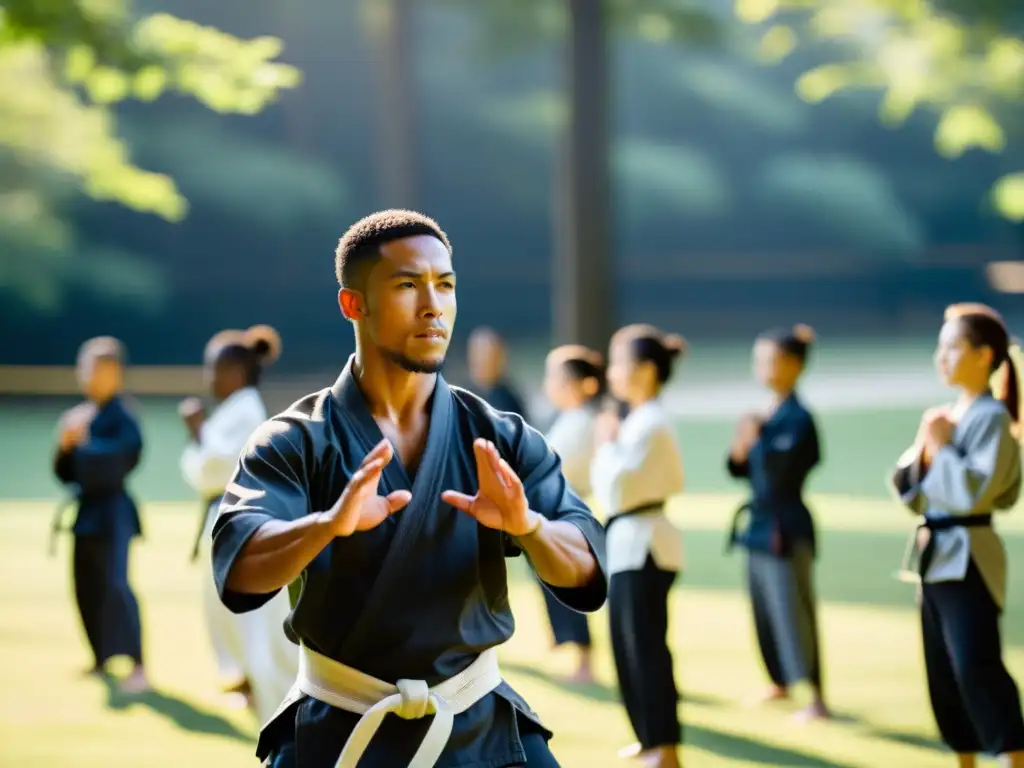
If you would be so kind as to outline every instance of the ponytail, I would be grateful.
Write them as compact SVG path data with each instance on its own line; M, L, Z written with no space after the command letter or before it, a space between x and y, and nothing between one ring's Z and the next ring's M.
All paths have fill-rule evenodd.
M647 324L633 324L622 328L615 333L612 340L613 344L621 342L629 344L634 359L639 363L649 362L654 366L657 383L659 389L670 379L676 360L684 356L688 348L686 341L680 334L667 333L654 326Z
M277 360L282 350L281 337L275 329L267 325L255 325L245 331L233 330L222 331L214 336L207 345L205 356L206 361L228 361L241 365L245 372L248 386L258 386L263 369Z
M1011 354L1008 354L1002 365L1002 385L997 395L998 399L1003 402L1011 418L1015 434L1020 432L1020 393L1018 368Z

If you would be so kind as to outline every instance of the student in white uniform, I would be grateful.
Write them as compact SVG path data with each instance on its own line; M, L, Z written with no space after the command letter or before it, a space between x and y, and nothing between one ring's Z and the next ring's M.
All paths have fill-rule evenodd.
M268 418L258 387L261 370L275 360L280 353L280 338L269 326L255 326L246 331L222 331L207 344L204 359L206 375L216 407L207 418L200 401L193 397L181 403L180 412L191 438L181 457L181 469L186 481L203 499L202 517L192 553L193 560L200 555L200 540L209 541L220 499L251 433ZM290 608L287 592L282 592L260 609L247 614L233 614L219 601L214 584L208 546L203 553L203 607L221 678L229 682L227 691L245 693L261 722L268 720L291 687L297 675L298 650L284 634L284 622Z
M628 406L628 414L620 424L612 412L601 413L596 426L597 451L590 471L595 497L606 512L608 570L611 578L609 600L611 639L622 699L639 743L620 751L621 756L638 756L651 768L679 768L680 730L672 658L667 641L669 591L683 565L682 536L665 515L665 501L683 490L683 464L671 420L658 398L686 344L682 338L647 325L630 325L617 332L611 342L607 376L612 395Z
M544 388L547 397L559 412L547 435L548 442L560 457L564 476L577 495L585 499L591 495L590 470L595 448L595 425L598 411L596 405L604 389L604 371L603 356L598 352L579 345L565 345L551 351L546 360ZM587 684L594 681L591 660L591 638L586 615L570 609L557 600L548 589L542 589L555 646L574 645L578 652L577 669L569 682Z
M975 768L977 752L1001 756L1005 766L1024 767L1024 722L1018 688L1003 662L999 623L1006 596L1006 551L992 524L993 513L1012 509L1022 491L1018 373L1010 357L1008 332L1002 319L993 309L976 303L950 306L940 333L935 358L940 378L960 391L956 404L925 411L915 444L899 460L891 481L902 502L923 520L911 542L906 568L920 581L920 604L926 675L933 713L943 740L956 754L960 768ZM993 397L989 381L995 372L1001 380L1000 397Z

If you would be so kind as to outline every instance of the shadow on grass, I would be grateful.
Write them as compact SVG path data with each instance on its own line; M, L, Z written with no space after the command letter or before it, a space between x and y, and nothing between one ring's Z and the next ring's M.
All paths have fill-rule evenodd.
M253 736L241 730L234 724L216 713L199 708L185 700L169 694L155 690L137 694L124 693L119 689L117 680L109 675L102 678L108 692L107 707L113 710L123 710L135 706L145 706L169 720L182 730L217 736L236 741L254 743Z
M776 746L742 736L685 723L682 727L684 742L726 758L746 761L758 764L799 768L845 768L849 765L789 748ZM574 684L551 675L538 668L522 663L503 661L501 667L515 674L538 680L594 701L619 703L618 693L616 687L597 683L586 685ZM832 722L850 725L867 736L917 748L946 753L946 747L938 740L920 735L885 730L848 713L833 713ZM722 707L735 706L734 702L713 696L683 692L681 702L708 707Z

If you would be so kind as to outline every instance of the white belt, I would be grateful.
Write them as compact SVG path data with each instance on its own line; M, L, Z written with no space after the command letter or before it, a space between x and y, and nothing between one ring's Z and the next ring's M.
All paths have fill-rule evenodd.
M336 764L336 768L355 768L386 715L392 712L403 719L419 719L432 714L434 718L408 768L433 768L450 738L455 715L463 712L496 688L502 681L495 648L486 650L462 672L430 689L424 680L400 679L394 686L313 651L303 645L300 650L297 686L306 695L339 709L362 715L348 739Z

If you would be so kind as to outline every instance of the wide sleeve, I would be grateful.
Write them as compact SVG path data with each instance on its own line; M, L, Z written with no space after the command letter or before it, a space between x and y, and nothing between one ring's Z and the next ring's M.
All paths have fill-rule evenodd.
M1008 418L1004 412L979 417L966 433L962 453L951 445L946 445L935 454L919 487L920 493L934 506L945 510L952 515L969 515L975 513L987 513L994 509L1006 509L1015 503L1020 491L1020 446L1010 431Z
M189 486L204 496L211 497L220 494L232 477L240 455L249 437L264 419L263 414L240 408L227 413L217 414L203 424L200 430L198 441L189 441L181 455L180 466L183 477Z
M271 419L253 433L239 459L233 476L227 486L213 527L212 561L214 581L222 601L231 612L242 613L257 609L271 599L276 593L246 594L235 592L226 587L229 574L246 544L262 525L273 520L292 521L311 513L306 456L309 439L304 429L286 419Z
M578 425L568 422L556 421L547 434L547 440L552 450L557 453L562 463L562 471L566 480L577 494L585 498L591 492L590 468L594 452L593 447L594 438L593 429L583 424Z
M890 476L890 488L900 502L912 512L919 515L924 514L927 506L927 499L922 495L920 487L921 480L924 474L922 452L921 446L915 444L906 450L897 461L896 465Z
M726 469L730 476L737 479L745 478L749 476L749 468L750 470L749 460L737 461L729 454L726 463Z
M69 475L79 486L83 495L115 491L122 487L125 479L138 463L142 449L142 434L134 418L120 419L115 434L98 438L93 437L69 452L70 470Z
M572 489L562 473L561 461L541 434L516 418L518 434L512 439L512 467L523 483L530 508L550 520L570 523L579 529L587 541L591 552L597 562L598 571L590 583L582 587L566 588L544 585L557 599L568 607L581 612L597 611L607 599L608 585L604 529L587 506ZM498 430L503 430L508 419L502 419Z
M71 451L63 451L57 448L54 453L53 468L54 474L61 483L67 485L75 482L73 472Z
M660 501L683 491L684 481L682 460L675 439L667 427L659 426L637 439L629 442L617 441L605 443L596 450L590 473L591 484L595 495L608 515L634 508L653 501Z

